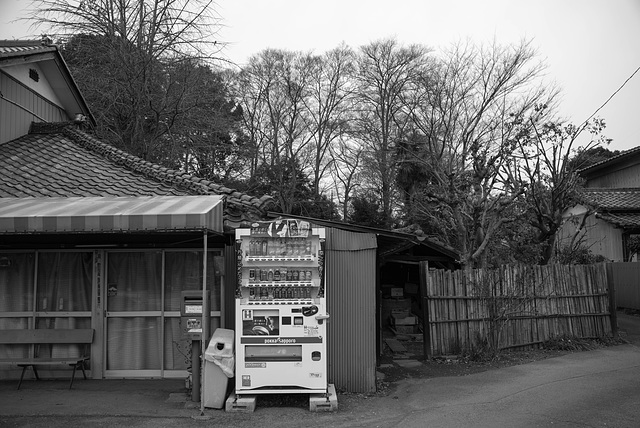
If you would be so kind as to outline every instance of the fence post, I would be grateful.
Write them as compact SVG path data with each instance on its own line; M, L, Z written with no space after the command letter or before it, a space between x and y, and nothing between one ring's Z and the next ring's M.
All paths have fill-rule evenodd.
M423 330L423 352L426 359L430 359L432 356L430 342L430 332L428 303L428 292L429 270L429 266L428 261L421 261L419 265L420 269L419 280L420 278L420 291L422 299L422 308Z
M613 278L613 265L610 263L603 263L606 270L607 286L609 297L609 302L610 320L612 332L614 338L618 336L617 313L617 308L615 288L615 284Z

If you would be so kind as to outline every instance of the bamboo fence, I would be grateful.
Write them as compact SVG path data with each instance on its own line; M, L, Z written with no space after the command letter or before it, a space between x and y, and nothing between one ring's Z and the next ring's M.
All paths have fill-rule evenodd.
M481 348L489 343L500 349L536 346L551 339L563 337L590 338L612 336L606 264L588 265L506 266L496 270L461 270L457 271L435 270L429 271L427 285L427 308L431 351L432 355L450 355Z

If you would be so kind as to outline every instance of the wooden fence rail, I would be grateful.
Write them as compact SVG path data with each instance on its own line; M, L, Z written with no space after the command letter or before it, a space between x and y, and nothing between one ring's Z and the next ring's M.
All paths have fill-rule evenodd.
M592 265L505 266L497 270L485 270L453 271L437 270L429 271L426 287L429 336L432 355L457 354L491 345L498 349L533 346L554 338L565 336L586 338L612 336L609 302L609 289L605 263Z

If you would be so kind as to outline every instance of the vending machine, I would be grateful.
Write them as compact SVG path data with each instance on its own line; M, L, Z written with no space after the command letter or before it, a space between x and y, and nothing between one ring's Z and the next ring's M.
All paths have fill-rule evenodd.
M325 229L313 227L309 222L295 219L286 219L254 223L250 229L236 230L238 269L238 285L236 292L236 394L285 393L327 393L327 352L326 323L329 316L326 309L324 274L324 257Z

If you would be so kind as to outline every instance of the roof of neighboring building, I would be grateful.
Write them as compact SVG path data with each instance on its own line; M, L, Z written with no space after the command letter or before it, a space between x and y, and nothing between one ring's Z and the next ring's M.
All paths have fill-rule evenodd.
M59 51L57 46L37 40L14 41L10 40L0 40L0 68L31 63L37 63L47 77L52 89L56 94L70 118L74 117L77 113L83 114L94 127L96 125L96 121L69 70L67 65Z
M609 223L621 228L628 229L640 229L640 188L589 188L585 190L585 197L597 207L597 217Z
M636 188L587 188L589 189L584 189L585 195L589 201L593 202L600 210L612 211L621 210L630 210L640 212L640 189Z
M247 225L251 222L264 217L273 202L272 198L265 196L257 198L180 171L169 169L126 153L98 140L69 123L53 124L33 123L29 134L0 145L0 197L146 196L222 195L226 199L224 217L226 230Z
M640 146L634 148L630 149L612 157L596 163L580 170L578 172L580 176L587 178L591 176L599 174L602 171L626 162L640 156Z
M46 52L53 52L57 50L55 45L48 44L41 40L0 40L0 57L21 56L25 54L41 53Z
M597 217L615 226L625 229L640 229L640 212L634 213L622 212L614 213L610 213L606 212L597 214Z
M56 52L57 48L54 46L43 45L41 41L29 40L25 41L5 40L0 40L0 59L21 56L28 54L30 55L48 52Z

